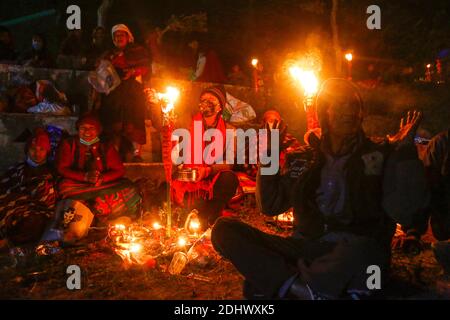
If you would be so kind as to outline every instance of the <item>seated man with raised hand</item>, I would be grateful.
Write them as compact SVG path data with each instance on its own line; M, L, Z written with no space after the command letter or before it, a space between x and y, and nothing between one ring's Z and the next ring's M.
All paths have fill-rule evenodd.
M376 144L366 137L362 129L363 103L356 87L349 81L342 79L330 79L323 84L317 98L318 116L322 132L319 143L307 146L296 153L296 158L289 159L289 168L285 174L263 175L261 166L257 181L257 198L261 212L268 215L277 215L294 207L295 229L291 237L286 238L265 233L240 221L228 218L220 218L213 228L211 237L214 247L221 255L230 260L244 277L244 296L249 299L264 298L324 299L361 298L372 293L367 284L369 276L368 270L379 270L382 285L390 262L390 244L395 228L395 221L408 224L423 205L426 197L424 170L414 145L414 136L421 119L421 113L415 113L402 128L391 143ZM373 287L380 288L376 282Z

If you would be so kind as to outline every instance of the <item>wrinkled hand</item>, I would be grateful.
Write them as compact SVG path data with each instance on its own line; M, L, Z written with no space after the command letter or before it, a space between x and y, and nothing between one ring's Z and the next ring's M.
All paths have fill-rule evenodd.
M414 139L417 130L421 122L423 117L422 112L414 110L415 111L408 111L407 117L401 119L399 131L393 136L389 135L388 136L389 143L393 144L404 145L414 145Z

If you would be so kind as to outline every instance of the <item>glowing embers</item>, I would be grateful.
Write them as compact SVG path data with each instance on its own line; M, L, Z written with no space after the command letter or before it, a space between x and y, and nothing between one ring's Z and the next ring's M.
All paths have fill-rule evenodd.
M164 221L162 216L155 220L151 219L142 224L132 224L128 225L120 223L111 225L108 230L107 242L112 249L124 262L125 266L135 265L156 266L157 260L161 263L162 269L174 275L182 272L185 266L189 263L202 267L208 266L217 260L217 256L214 251L210 242L210 228L203 232L197 210L192 210L187 217L182 228L172 228L170 237L166 234L167 225L163 225L158 221ZM165 268L164 263L168 258L172 262Z
M161 255L164 250L164 246L157 234L158 229L151 230L143 226L132 224L129 227L122 224L117 224L109 227L108 234L108 240L114 252L122 258L127 264L137 264L141 265L147 263L150 259L154 259Z

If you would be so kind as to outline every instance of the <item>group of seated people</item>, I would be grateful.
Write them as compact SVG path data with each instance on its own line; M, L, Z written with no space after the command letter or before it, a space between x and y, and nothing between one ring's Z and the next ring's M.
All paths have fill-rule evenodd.
M78 135L62 140L57 149L55 162L47 161L51 151L50 136L44 128L37 128L27 142L25 149L26 160L10 169L2 176L0 188L1 192L0 201L0 235L2 240L6 240L10 247L34 244L41 241L61 241L61 235L68 224L65 202L69 200L80 201L93 212L100 224L106 219L123 215L136 216L140 211L141 196L135 185L129 180L124 177L126 171L117 151L111 143L100 141L100 135L102 127L97 117L90 113L79 118L77 123Z
M150 112L147 107L145 98L143 80L150 75L151 69L150 59L146 48L135 43L134 35L126 25L118 24L111 29L112 46L105 45L106 41L106 30L100 26L93 31L92 54L82 57L92 65L91 69L97 68L102 60L108 61L112 66L120 79L120 84L107 94L98 92L92 87L89 98L90 102L89 110L95 110L102 122L105 133L113 135L115 146L122 149L127 148L136 161L141 159L142 146L146 144L145 119L150 118ZM76 102L59 99L61 94L52 84L47 86L49 95L38 96L36 87L38 82L26 80L18 84L8 83L9 88L0 88L0 112L11 112L15 113L32 112L49 113L60 115L67 115L71 113L71 108L61 108L64 112L55 113L55 110L40 109L36 111L32 111L33 107L43 103L68 106ZM46 66L47 56L45 49L45 41L42 36L35 35L33 39L33 47L23 60L25 64L36 67L41 66ZM80 55L82 50L80 30L72 30L63 44L59 60L69 60ZM13 56L6 44L2 45L2 37L6 43L11 36L9 32L0 28L0 64L2 60L2 54L5 58Z
M180 206L191 202L198 209L204 228L212 226L211 241L216 251L231 262L244 277L244 296L249 299L324 299L361 298L374 293L367 287L368 267L374 265L380 268L384 279L390 263L392 239L398 223L408 230L419 230L416 226L431 214L432 229L438 241L450 239L449 208L449 151L448 132L438 135L430 144L424 164L418 157L414 139L422 118L421 112L410 112L396 134L376 143L366 136L362 128L364 105L356 87L349 81L342 79L329 79L323 85L316 99L316 106L320 129L310 133L303 146L289 135L279 113L273 110L266 112L263 118L263 126L272 134L272 130L279 130L281 167L275 175L261 175L262 164L258 164L256 180L256 196L259 209L264 215L275 216L293 208L295 218L293 234L288 238L265 233L232 217L220 217L242 186L243 179L230 164L212 164L204 162L189 165L198 171L195 181L173 181L173 198ZM26 161L12 169L1 179L0 214L0 233L14 245L29 241L40 241L44 232L46 240L51 240L53 230L56 239L64 221L64 200L79 200L90 208L97 218L125 215L136 216L142 198L133 183L124 178L124 166L114 145L99 140L102 125L96 116L89 114L81 117L77 123L78 135L61 142L53 169L46 161L50 148L49 138L41 129L37 130L26 146ZM213 128L223 132L233 127L224 121L222 115L226 102L226 94L221 85L206 88L200 95L198 113L192 119L202 124L202 133ZM223 151L228 151L224 138ZM211 157L223 155L216 151ZM208 147L205 141L202 150Z

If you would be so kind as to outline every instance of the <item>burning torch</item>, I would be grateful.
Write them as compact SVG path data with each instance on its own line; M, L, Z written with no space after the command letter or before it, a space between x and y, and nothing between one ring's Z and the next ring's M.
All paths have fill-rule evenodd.
M426 66L426 70L425 79L427 82L431 82L432 79L431 74L431 64L427 64Z
M352 80L352 66L353 54L351 52L347 52L345 55L345 59L347 60L347 65L348 71L347 69L348 75L348 80Z
M297 66L293 66L289 68L289 70L291 76L300 87L302 88L304 97L304 106L307 117L307 126L308 130L314 129L319 127L317 116L314 103L314 98L318 91L319 84L319 80L314 71L310 70L304 70Z
M172 134L176 117L174 112L175 104L179 97L180 93L177 88L168 86L165 93L157 93L157 96L160 103L163 116L162 145L162 154L167 184L167 209L166 216L167 220L166 225L166 236L170 238L171 234L172 213L171 208L172 174L172 161L171 157L172 145Z
M261 67L262 67L258 59L254 58L251 60L251 64L253 67L253 82L255 91L257 92L264 86L264 82L262 76L262 72Z

